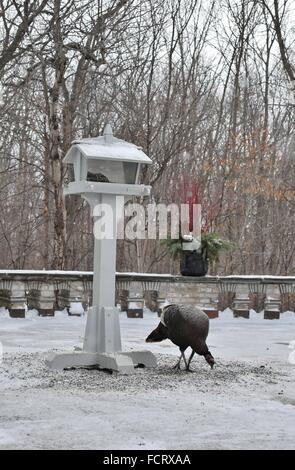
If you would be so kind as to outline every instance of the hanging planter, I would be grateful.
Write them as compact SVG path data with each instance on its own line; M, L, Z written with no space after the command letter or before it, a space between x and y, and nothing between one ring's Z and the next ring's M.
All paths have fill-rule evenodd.
M195 251L182 251L180 258L180 273L184 276L205 276L208 271L208 261L203 258L202 254Z
M228 251L233 248L232 242L222 239L216 233L203 233L201 237L201 242L198 242L191 234L189 240L187 235L178 239L171 239L163 240L162 244L166 244L168 250L171 254L173 259L180 258L180 273L184 276L204 276L208 273L208 268L211 263L218 262L221 251Z

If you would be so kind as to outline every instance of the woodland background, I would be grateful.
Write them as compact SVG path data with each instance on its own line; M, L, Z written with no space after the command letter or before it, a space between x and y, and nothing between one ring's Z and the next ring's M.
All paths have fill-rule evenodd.
M62 160L74 138L100 135L106 122L110 122L116 136L137 144L153 159L154 165L143 174L143 182L152 185L153 200L164 203L183 202L185 181L196 186L203 209L203 226L205 231L214 231L235 243L235 249L222 257L220 264L211 268L211 273L236 274L295 274L294 216L295 204L294 130L295 126L295 78L294 74L295 6L292 0L65 0L0 0L0 269L58 269L91 270L93 249L92 221L87 204L77 197L63 198L62 189L68 175ZM118 241L118 271L178 272L178 263L173 261L158 240L136 242Z

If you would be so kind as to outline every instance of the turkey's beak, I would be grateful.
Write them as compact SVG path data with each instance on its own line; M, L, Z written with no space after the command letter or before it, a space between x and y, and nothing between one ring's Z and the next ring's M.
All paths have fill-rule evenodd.
M214 364L210 364L211 370L214 368Z

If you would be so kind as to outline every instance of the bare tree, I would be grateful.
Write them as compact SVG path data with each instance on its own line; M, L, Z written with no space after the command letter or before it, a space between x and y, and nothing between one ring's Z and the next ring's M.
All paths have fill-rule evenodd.
M15 0L8 0L6 1L0 0L0 25L2 33L2 46L0 56L0 70L3 70L7 64L18 57L23 51L22 47L25 41L25 37L32 23L37 20L39 16L44 10L49 0L44 0L40 1L36 0L25 0L22 2L18 2Z
M0 35L3 46L0 52L0 64L2 101L0 105L0 267L28 268L91 269L93 248L92 219L87 206L80 198L63 198L63 186L71 174L62 161L73 138L99 135L106 122L110 121L119 137L142 146L153 160L153 166L143 172L142 182L152 185L154 202L183 203L185 181L197 187L203 210L203 228L207 231L215 231L235 242L235 250L224 257L219 265L212 268L212 273L294 273L293 221L294 217L294 110L291 106L285 76L294 84L293 48L294 36L289 15L291 1L262 0L182 1L81 0L15 1L1 2ZM159 240L119 241L118 270L178 272L179 266L169 256Z

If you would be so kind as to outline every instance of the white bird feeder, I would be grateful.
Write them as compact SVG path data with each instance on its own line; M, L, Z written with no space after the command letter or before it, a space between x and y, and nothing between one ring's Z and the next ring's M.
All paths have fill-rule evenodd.
M95 138L87 138L74 141L63 162L74 165L74 181L69 183L64 190L64 195L80 194L90 205L92 210L99 204L105 204L112 208L113 226L113 238L95 238L93 278L93 306L89 309L84 339L83 351L66 354L51 355L46 361L48 367L62 369L71 367L96 366L125 373L130 373L134 370L134 366L142 365L150 367L156 366L156 359L150 351L140 351L122 352L119 318L119 311L115 305L116 247L116 227L124 207L118 207L116 196L123 196L128 199L132 196L145 196L150 194L150 187L138 184L141 165L152 164L151 160L140 148L135 145L113 137L111 126L107 123L103 136Z

